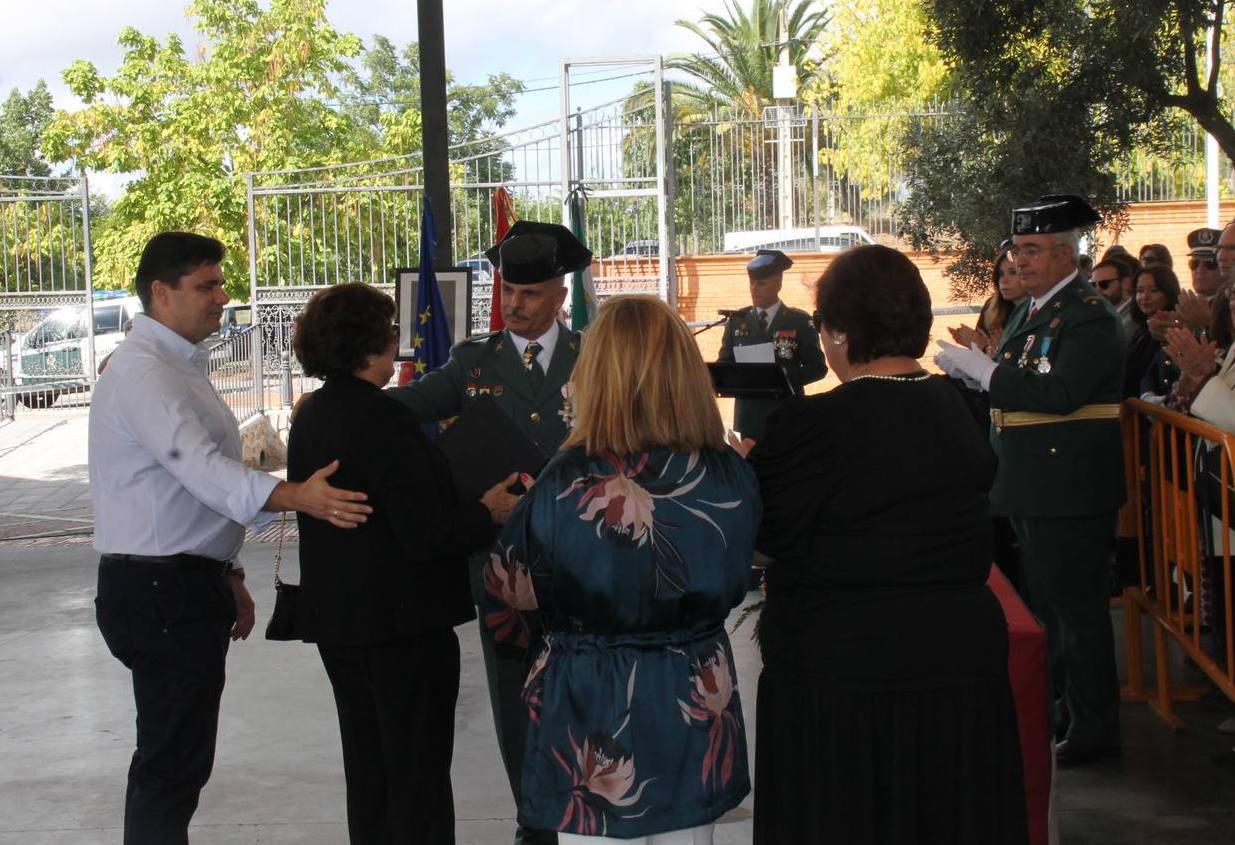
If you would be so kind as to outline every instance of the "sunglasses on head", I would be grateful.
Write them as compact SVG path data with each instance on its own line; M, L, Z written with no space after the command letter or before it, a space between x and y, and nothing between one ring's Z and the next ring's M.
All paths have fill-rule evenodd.
M1188 265L1190 270L1194 270L1201 266L1211 269L1217 269L1218 263L1215 257L1207 258L1189 258Z

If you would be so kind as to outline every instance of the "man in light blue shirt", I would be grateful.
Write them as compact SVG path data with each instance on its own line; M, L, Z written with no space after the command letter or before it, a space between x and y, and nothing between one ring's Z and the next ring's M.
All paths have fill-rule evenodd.
M345 529L366 521L365 494L334 489L326 480L338 467L337 460L297 485L244 466L237 422L208 379L208 349L200 343L218 328L226 297L221 270L224 248L219 241L190 233L164 232L148 241L138 266L136 285L145 313L135 317L132 331L113 355L94 392L89 423L89 477L95 520L95 548L101 553L96 608L99 627L110 650L131 671L137 712L137 746L128 772L124 843L186 843L189 822L212 768L228 641L247 637L255 624L255 608L237 561L246 526L264 526L276 512L295 509Z

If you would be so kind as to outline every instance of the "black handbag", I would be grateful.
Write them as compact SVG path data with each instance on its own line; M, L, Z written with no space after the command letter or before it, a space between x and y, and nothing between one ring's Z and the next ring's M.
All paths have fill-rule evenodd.
M265 639L277 641L291 641L303 639L299 634L300 627L297 616L300 585L285 582L280 578L286 513L284 512L280 524L279 540L275 563L274 584L276 595L274 608L265 631Z

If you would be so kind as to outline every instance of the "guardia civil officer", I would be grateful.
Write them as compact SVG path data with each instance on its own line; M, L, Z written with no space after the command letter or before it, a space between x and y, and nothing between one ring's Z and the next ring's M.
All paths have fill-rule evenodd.
M1117 511L1125 495L1119 408L1125 354L1117 317L1107 301L1077 277L1078 233L1101 219L1085 200L1072 195L1049 195L1013 212L1013 255L1023 287L1031 296L1014 311L993 361L983 353L944 343L935 361L951 374L967 376L991 394L991 440L1000 462L991 493L991 513L1009 517L1020 542L1024 590L1029 605L1046 627L1054 687L1063 697L1055 713L1057 729L1067 733L1055 750L1059 765L1076 765L1119 752L1119 699L1109 607L1109 558Z
M796 390L825 376L827 370L817 333L807 312L786 305L779 298L784 272L794 264L783 252L776 250L758 250L755 257L747 266L752 305L735 312L726 323L717 361L734 362L734 347L772 343L776 362L782 365ZM757 440L762 437L766 418L781 400L740 398L735 401L734 428L745 438Z
M393 396L408 405L422 423L455 417L479 396L490 396L548 457L555 453L568 433L573 415L569 382L579 350L580 336L556 319L568 292L565 275L590 266L592 254L564 225L517 220L502 241L485 252L501 274L501 308L505 330L475 336L453 346L448 363L415 382L390 390ZM481 623L480 635L499 746L517 805L527 711L519 696L526 676L525 653L505 647L495 648L491 632ZM479 604L482 595L481 572L488 553L471 558L473 599ZM554 842L554 833L519 830L515 842Z

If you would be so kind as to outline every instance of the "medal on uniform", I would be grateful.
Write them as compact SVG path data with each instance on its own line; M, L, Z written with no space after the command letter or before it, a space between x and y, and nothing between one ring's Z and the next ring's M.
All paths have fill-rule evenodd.
M481 372L480 368L471 368L469 375L474 379L481 377Z
M1040 352L1041 356L1037 363L1037 373L1044 375L1049 374L1051 370L1051 363L1047 355L1049 349L1053 338L1047 335L1043 340Z
M494 385L492 392L494 396L499 396L503 395L504 391L504 385L500 384Z
M573 382L566 382L561 389L561 393L563 400L561 409L558 413L567 428L573 428L575 417L573 405Z
M795 330L783 330L777 332L773 341L776 357L787 360L793 357L798 346Z
M1022 352L1018 360L1018 367L1023 368L1027 366L1029 353L1037 336L1031 333L1027 338Z
M473 383L469 383L466 388L466 393L469 398L475 398L477 394L477 385Z

